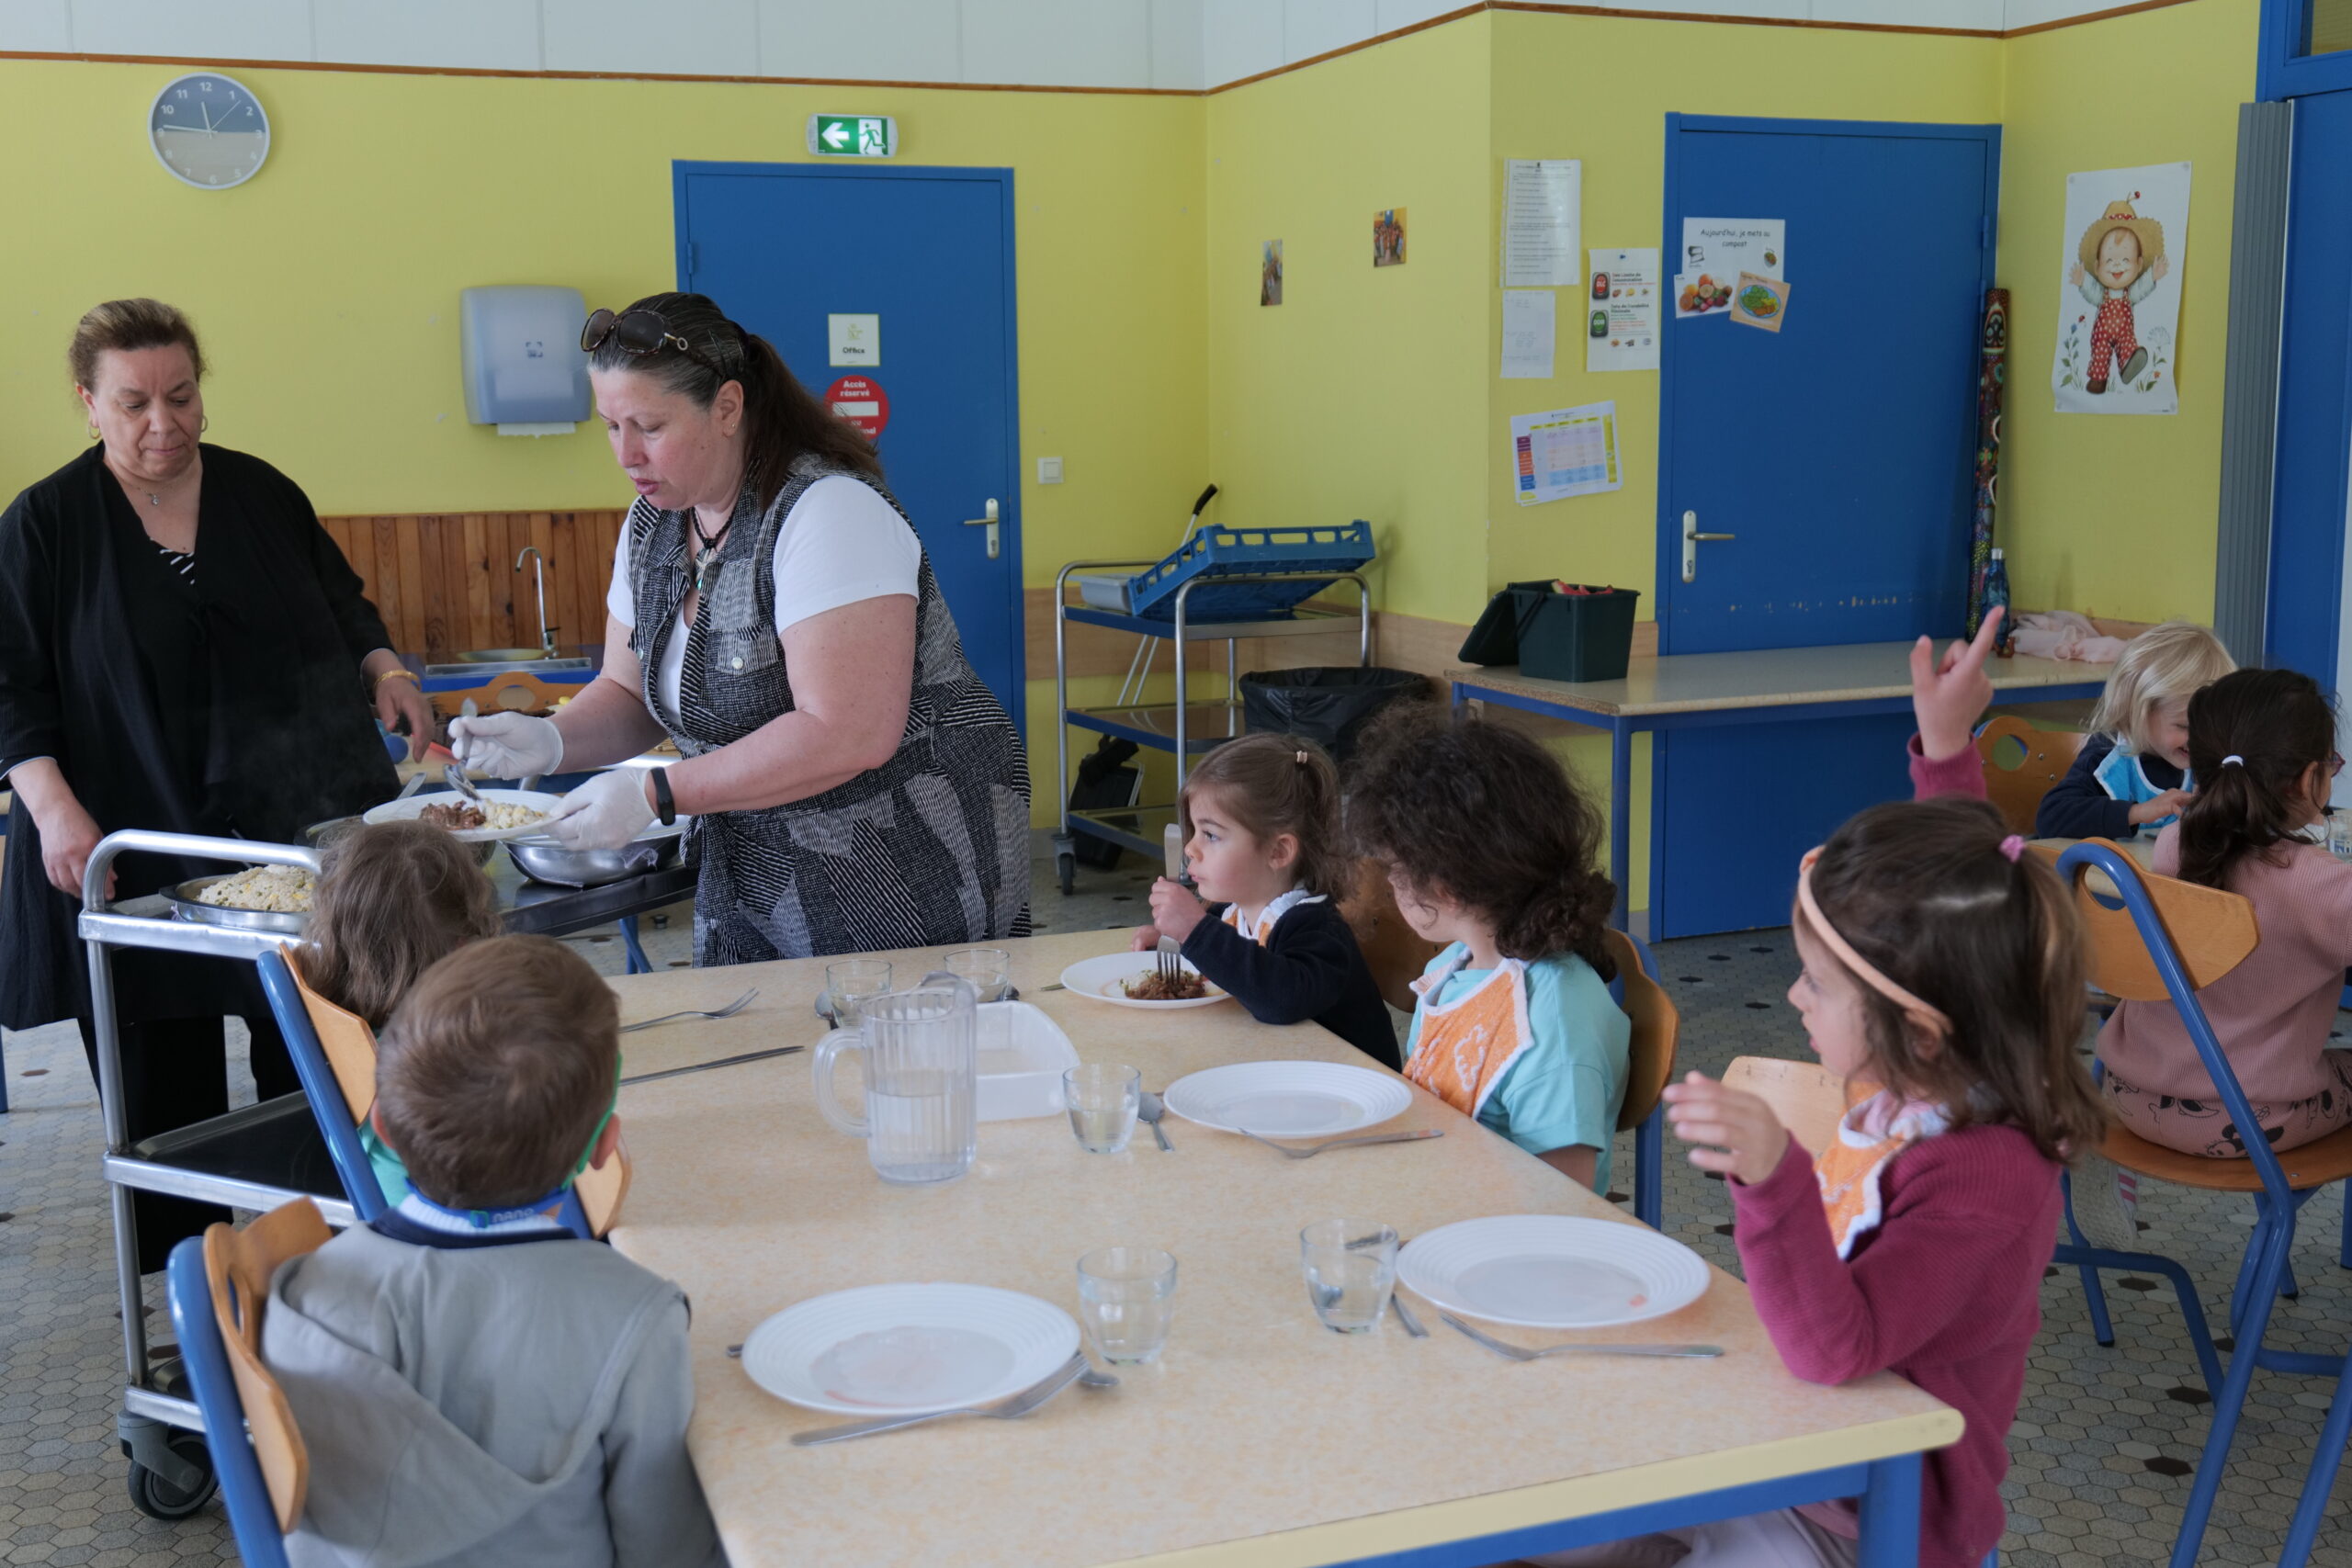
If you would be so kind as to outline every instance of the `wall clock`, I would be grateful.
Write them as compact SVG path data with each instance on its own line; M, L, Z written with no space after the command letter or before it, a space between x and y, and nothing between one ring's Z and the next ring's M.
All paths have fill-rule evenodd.
M167 84L153 101L149 119L150 142L161 164L181 181L199 188L222 189L242 184L258 173L269 152L270 129L266 114L252 92L237 81L216 73L201 72L183 75Z

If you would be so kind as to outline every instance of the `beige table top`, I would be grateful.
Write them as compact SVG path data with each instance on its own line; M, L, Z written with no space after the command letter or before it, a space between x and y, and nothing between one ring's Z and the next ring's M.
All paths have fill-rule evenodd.
M1909 696L1909 642L1878 643L1635 658L1623 681L1565 682L1523 676L1514 665L1447 669L1445 678L1614 717ZM2113 666L2021 657L1987 660L1985 668L1998 692L2106 682Z
M1410 1237L1450 1221L1517 1212L1626 1217L1423 1092L1395 1126L1442 1126L1442 1139L1288 1160L1250 1142L1169 1118L1173 1154L1159 1153L1146 1131L1119 1156L1084 1154L1061 1118L982 1124L974 1172L942 1188L891 1188L873 1176L861 1144L830 1131L814 1107L806 1054L627 1088L619 1105L636 1176L614 1245L688 1291L698 1401L690 1444L733 1563L1040 1568L1131 1562L1257 1568L1328 1562L1945 1445L1961 1433L1959 1414L1890 1375L1836 1390L1804 1384L1782 1370L1740 1283L1718 1270L1701 1302L1658 1321L1580 1337L1717 1342L1731 1352L1717 1362L1595 1359L1508 1364L1446 1328L1424 1307L1432 1338L1411 1341L1388 1319L1367 1337L1337 1337L1316 1324L1298 1271L1296 1229L1323 1216L1376 1217ZM783 1404L757 1389L723 1350L786 1304L852 1285L949 1280L1019 1289L1073 1310L1080 1253L1114 1241L1166 1247L1180 1261L1177 1314L1166 1355L1110 1391L1074 1389L1020 1424L966 1420L809 1450L789 1447L792 1433L842 1419ZM1043 990L1068 963L1120 946L1122 933L1095 931L1011 942L1016 985L1069 1033L1082 1058L1136 1065L1151 1089L1222 1061L1277 1058L1365 1061L1320 1028L1257 1025L1236 1005L1148 1013ZM631 1074L817 1037L821 960L617 979L625 1020L719 1004L757 984L760 999L736 1019L625 1036ZM1580 1337L1513 1329L1528 1344ZM928 965L917 954L899 963L902 982Z

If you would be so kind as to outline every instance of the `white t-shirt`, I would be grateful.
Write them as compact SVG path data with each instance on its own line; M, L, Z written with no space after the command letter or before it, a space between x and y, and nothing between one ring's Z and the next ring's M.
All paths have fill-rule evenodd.
M879 493L859 479L832 475L813 482L788 512L778 533L772 566L777 635L801 621L865 599L918 593L922 547L911 528ZM636 627L629 556L629 528L625 523L617 543L607 602L608 613L625 627ZM655 682L658 697L674 717L679 709L685 637L683 629L669 638Z

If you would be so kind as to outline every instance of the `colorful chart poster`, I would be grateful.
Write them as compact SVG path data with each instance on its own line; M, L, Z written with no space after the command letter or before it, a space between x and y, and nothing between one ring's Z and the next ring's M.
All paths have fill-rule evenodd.
M2174 414L2178 409L2175 362L2191 182L2191 164L2183 163L2069 175L2062 238L2060 311L2052 377L2054 405L2058 412L2117 414Z
M1623 468L1613 400L1596 403L1512 417L1511 426L1517 502L1523 506L1622 489Z
M1761 219L1685 218L1676 278L1676 314L1678 319L1727 312L1732 288L1741 271L1776 279L1784 276L1786 220Z
M1589 252L1589 288L1585 301L1587 372L1651 370L1658 369L1658 334L1665 288L1659 249L1654 248L1595 249Z

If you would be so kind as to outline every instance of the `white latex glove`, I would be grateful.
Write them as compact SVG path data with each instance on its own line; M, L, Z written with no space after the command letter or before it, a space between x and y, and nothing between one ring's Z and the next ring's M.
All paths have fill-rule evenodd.
M564 750L563 737L550 719L515 712L503 712L453 720L450 727L451 750L466 770L487 777L522 779L558 772Z
M656 812L649 798L645 770L627 767L600 773L562 798L551 811L545 831L565 848L579 850L614 849L631 841L654 819Z

